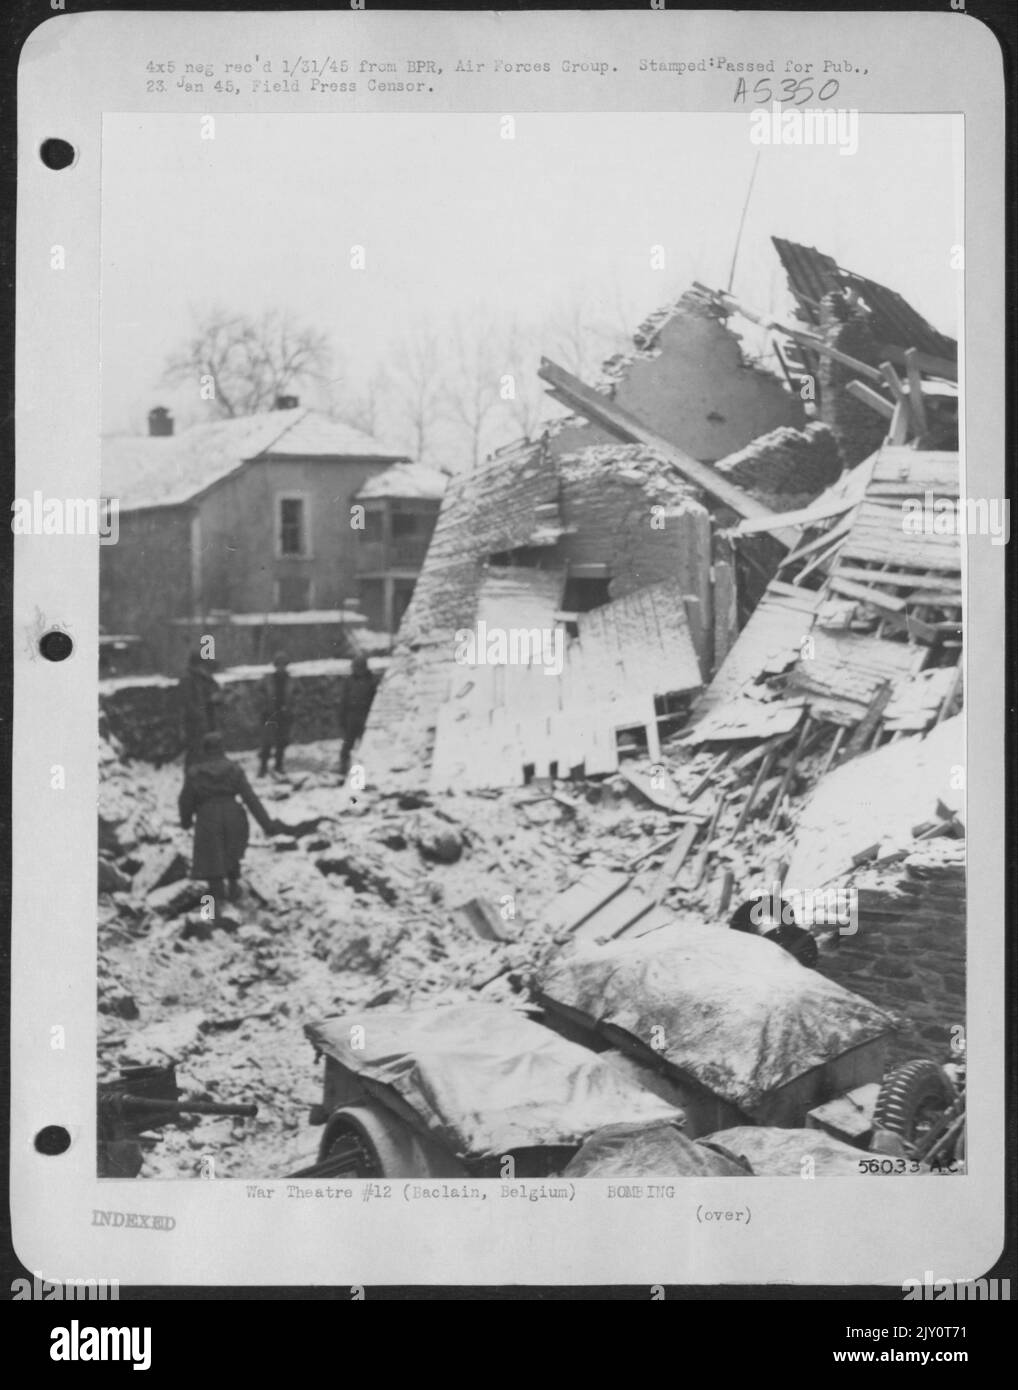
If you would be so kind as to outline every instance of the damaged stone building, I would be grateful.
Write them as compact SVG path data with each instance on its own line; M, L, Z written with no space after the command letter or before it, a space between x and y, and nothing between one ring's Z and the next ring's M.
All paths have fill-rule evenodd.
M799 273L789 284L807 307L801 266L818 267L826 310L806 329L774 329L786 381L748 358L728 321L737 313L759 318L698 285L640 326L630 352L609 361L596 388L546 361L540 370L550 395L573 412L548 424L539 439L516 442L452 484L371 721L363 756L390 774L431 772L435 786L467 774L494 787L579 768L610 770L616 759L611 740L650 751L718 670L800 537L801 511L832 487L886 434L893 403L866 385L879 407L853 393L860 369L883 380L880 368L852 359L846 348L862 344L871 359L898 349L891 340L919 331L925 348L947 353L951 346L891 292L840 272L827 257L775 240L782 259ZM642 682L635 650L652 666L665 641L656 620L641 634L629 633L630 657L599 653L612 667L612 680L589 683L579 676L600 640L592 635L590 612L607 606L606 627L615 630L613 605L660 584L670 585L670 647L691 646L696 660ZM514 612L529 630L560 631L566 674L464 673L455 660L456 634L481 622L488 628L515 626ZM450 761L443 750L470 734L475 756ZM587 727L589 763L576 736L577 720ZM882 310L873 326L866 295ZM856 337L845 337L845 323L858 325Z
M595 384L544 361L539 376L567 413L447 482L440 502L418 474L416 501L438 518L377 693L351 785L335 776L334 727L315 712L334 702L331 671L309 675L298 737L309 745L299 770L261 787L292 828L252 847L250 920L233 940L178 941L179 921L202 890L189 881L179 836L149 872L146 836L131 822L128 769L111 750L107 781L126 804L108 807L105 852L121 886L104 904L105 925L128 940L107 949L105 1046L144 1032L129 1010L151 1011L148 1041L186 1043L218 1075L246 1048L287 1124L288 1162L304 1079L293 1045L295 1006L407 1009L421 1019L449 1004L545 1008L557 966L641 957L653 976L656 949L681 957L684 937L718 953L716 1014L741 1048L771 1027L769 969L789 971L826 999L841 988L890 1035L888 1062L946 1061L966 1007L965 845L962 536L948 527L903 526L904 502L956 508L960 491L956 347L888 289L841 269L823 253L774 239L798 311L786 323L768 320L727 293L696 285L646 323ZM845 1058L836 1089L809 1099L810 1131L864 1147L874 1127L879 1078ZM390 492L406 464L358 485L375 516L368 542L417 539ZM402 606L398 549L363 550L360 571L386 624ZM212 1026L180 1011L199 952L222 952ZM764 941L737 937L739 912L766 902L776 922L790 906L794 931ZM754 973L760 998L752 1027L742 1030L729 969ZM162 952L158 991L137 971L136 937L152 932ZM624 998L609 1051L626 1029L639 1040L641 1000ZM778 369L749 357L743 323L765 332ZM239 675L231 699L239 747L252 747ZM152 792L151 818L168 799L168 775ZM233 1158L245 1164L258 1147L236 1138ZM712 1036L689 1000L689 1032ZM793 1072L800 1064L794 1029L787 1044Z
M639 797L667 810L681 829L634 874L579 875L579 935L624 939L660 924L661 904L711 917L779 882L798 892L788 873L854 890L864 918L852 940L822 918L808 924L823 945L820 966L886 1005L913 1007L905 1049L928 1053L949 1036L942 1009L963 1007L964 915L932 923L928 884L952 883L952 901L964 904L961 800L916 784L907 800L915 824L882 831L864 762L893 755L906 768L932 729L956 730L961 702L961 545L957 534L902 530L902 502L911 496L950 504L958 498L956 347L890 290L840 269L823 254L774 239L800 312L792 324L769 323L725 294L697 286L636 333L633 354L612 360L595 388L546 361L540 370L551 394L574 413L453 482L362 751L366 764L433 788L508 787L570 776L621 773ZM455 634L481 625L562 631L563 670L455 662ZM839 863L811 866L794 833L814 789L853 773ZM729 324L737 316L768 329L786 378L785 385L746 359ZM905 939L933 952L925 968L903 960Z

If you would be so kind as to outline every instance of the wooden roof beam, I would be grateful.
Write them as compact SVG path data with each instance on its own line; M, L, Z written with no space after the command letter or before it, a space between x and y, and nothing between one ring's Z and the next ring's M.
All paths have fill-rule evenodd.
M852 369L859 375L882 385L885 378L881 371L828 345L823 338L804 330L787 325L768 317L759 314L743 305L727 292L712 291L700 285L696 286L709 294L728 312L737 313L761 327L783 334L799 344Z

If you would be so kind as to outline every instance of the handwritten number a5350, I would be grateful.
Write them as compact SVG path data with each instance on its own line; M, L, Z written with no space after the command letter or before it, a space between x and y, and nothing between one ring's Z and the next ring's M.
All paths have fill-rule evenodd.
M783 78L776 87L769 77L759 79L749 88L745 78L739 77L732 104L744 103L749 99L751 90L753 104L767 105L774 102L801 106L814 99L824 103L836 96L840 85L836 79L830 78L815 90L813 84L805 78Z

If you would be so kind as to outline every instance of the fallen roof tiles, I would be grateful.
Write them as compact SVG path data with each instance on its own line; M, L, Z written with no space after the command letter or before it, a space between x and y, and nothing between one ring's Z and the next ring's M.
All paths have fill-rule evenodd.
M778 237L771 237L788 277L790 286L810 322L820 323L819 305L826 293L850 289L865 302L873 334L882 345L892 344L904 349L911 347L935 357L951 359L957 356L957 342L931 326L901 295L868 278L840 268L832 258L816 250Z

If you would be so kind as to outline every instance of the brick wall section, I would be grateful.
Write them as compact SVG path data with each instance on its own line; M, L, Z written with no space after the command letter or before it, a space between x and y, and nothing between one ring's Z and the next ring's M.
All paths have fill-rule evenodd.
M567 532L556 551L567 564L605 563L612 576L610 598L621 598L640 588L677 578L685 591L709 604L711 549L710 514L678 475L642 445L590 448L580 455L559 460L562 482L561 513Z
M942 1062L948 1059L952 1025L966 1024L966 932L965 845L961 840L935 840L907 858L896 873L860 873L853 881L859 892L859 928L855 936L842 936L835 955L820 957L822 973L905 1019L905 1026L894 1044L893 1065L923 1055Z
M619 361L613 395L618 404L638 417L645 425L699 460L710 462L743 447L760 434L784 425L799 426L804 420L801 400L787 391L777 377L745 361L738 337L720 321L715 311L693 291L683 295L657 331L649 348Z
M164 763L180 755L180 704L177 682L160 676L132 680L126 678L100 682L100 714L107 730L121 742L127 758ZM338 712L342 684L349 673L349 660L310 662L307 669L292 667L294 719L292 742L296 744L339 737ZM259 687L269 667L225 673L217 678L224 697L222 727L228 752L258 748L261 737ZM373 660L372 669L380 671L385 663Z
M823 490L837 481L842 471L842 461L837 437L830 427L820 422L812 422L803 430L783 427L761 436L745 448L719 461L715 466L718 471L774 510L787 511L805 505Z

